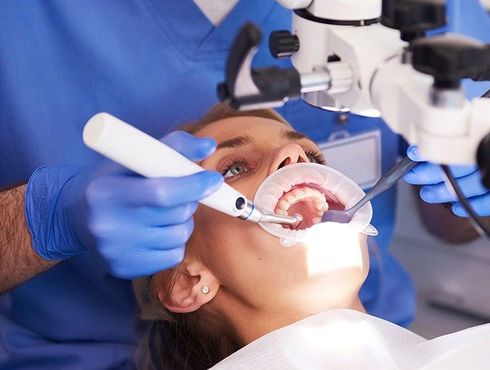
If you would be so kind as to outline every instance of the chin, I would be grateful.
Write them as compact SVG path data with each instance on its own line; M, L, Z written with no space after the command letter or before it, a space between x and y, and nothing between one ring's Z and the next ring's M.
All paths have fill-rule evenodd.
M303 244L291 248L300 248L304 250L306 254L306 261L303 281L297 281L298 291L303 291L304 300L313 308L315 312L320 312L332 307L337 308L347 308L350 303L357 298L359 290L366 279L369 271L369 257L366 243L355 243L348 246L314 246Z
M333 309L347 309L354 308L358 300L358 294L364 280L362 274L347 272L341 274L318 276L314 279L298 283L294 286L288 287L287 292L281 292L281 297L276 297L276 302L281 309L289 311L303 312L307 315L311 315Z
M366 235L354 233L340 239L334 238L316 238L304 242L300 242L290 247L283 247L278 237L268 236L268 242L278 249L278 253L283 253L295 258L303 257L301 259L304 266L306 275L311 277L345 271L350 271L354 275L366 278L369 268L369 258ZM292 265L298 265L293 263Z

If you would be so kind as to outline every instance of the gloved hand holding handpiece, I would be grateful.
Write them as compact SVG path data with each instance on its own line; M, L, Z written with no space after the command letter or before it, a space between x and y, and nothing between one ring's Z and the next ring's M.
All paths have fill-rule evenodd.
M110 161L104 161L101 165L94 167L58 166L41 167L31 176L26 194L26 215L36 251L46 259L65 259L85 250L93 250L102 260L110 272L119 277L128 279L153 273L178 264L183 258L185 244L193 230L192 216L197 207L197 202L213 193L223 183L223 178L218 172L206 171L184 177L144 178ZM194 137L187 133L176 131L163 138L163 142L192 160L202 160L214 152L217 143L212 139Z

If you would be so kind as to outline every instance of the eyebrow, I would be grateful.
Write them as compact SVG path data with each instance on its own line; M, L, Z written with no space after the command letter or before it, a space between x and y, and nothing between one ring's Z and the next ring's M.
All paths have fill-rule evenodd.
M218 144L217 149L234 148L243 146L253 144L254 140L248 134L243 136L238 136L224 141ZM306 135L302 133L294 131L282 131L281 137L290 140L294 140L307 139L313 142L315 142Z
M239 136L224 141L218 144L217 149L230 148L238 147L253 143L252 137L248 136Z
M300 132L292 131L283 131L281 135L282 137L290 140L294 140L307 139L314 142L313 140L306 135Z

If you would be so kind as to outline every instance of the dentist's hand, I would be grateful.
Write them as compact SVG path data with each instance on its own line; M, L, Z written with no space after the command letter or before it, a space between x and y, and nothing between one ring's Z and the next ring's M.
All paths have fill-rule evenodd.
M177 178L143 178L107 160L101 167L75 170L71 167L64 166L40 168L31 178L26 197L26 214L36 250L46 259L60 259L72 256L83 250L93 250L102 260L110 272L118 277L129 279L153 273L177 265L184 257L184 246L193 231L193 216L199 200L213 193L221 184L224 178L216 172L206 171L189 176ZM161 140L192 160L202 160L214 152L216 145L213 139L197 138L183 132L173 132ZM41 206L42 212L36 212L36 206Z
M423 185L420 191L420 196L426 203L453 203L452 210L455 215L467 218L467 214L455 197L445 184L445 176L442 168L438 165L423 161L415 146L410 146L407 151L407 154L412 160L421 162L405 176L405 180L409 183L415 185ZM490 191L481 184L480 178L480 174L476 166L450 166L451 170L463 192L467 196L476 213L482 216L490 216Z

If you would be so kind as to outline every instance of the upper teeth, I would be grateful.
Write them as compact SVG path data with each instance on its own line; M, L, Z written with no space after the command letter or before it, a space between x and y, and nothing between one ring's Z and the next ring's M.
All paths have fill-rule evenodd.
M288 215L287 211L291 206L299 201L307 199L313 201L319 216L322 216L325 211L328 210L328 205L326 201L325 197L323 193L315 189L308 187L302 187L300 188L294 189L284 194L279 200L277 204L275 212L279 214Z

